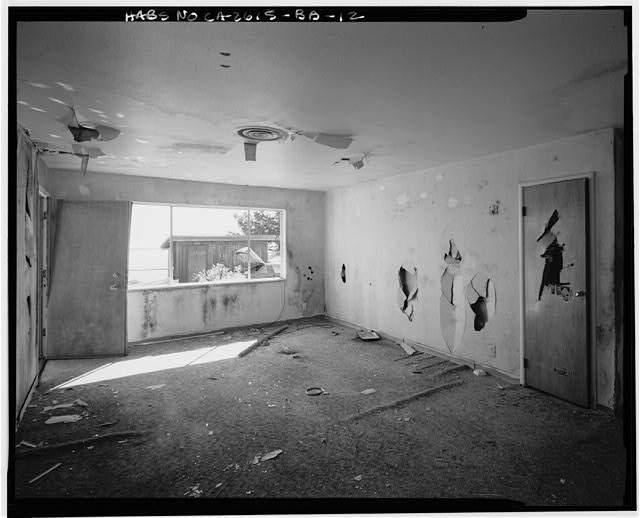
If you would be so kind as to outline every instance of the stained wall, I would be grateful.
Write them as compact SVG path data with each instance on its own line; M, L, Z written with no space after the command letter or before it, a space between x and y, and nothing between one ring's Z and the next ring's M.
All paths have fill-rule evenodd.
M614 405L615 353L614 238L616 233L614 217L614 130L608 129L545 144L326 192L326 311L331 316L401 338L415 341L518 377L520 361L519 266L519 216L518 183L522 182L594 172L596 253L596 326L597 402L610 407ZM474 330L472 313L468 308L461 341L451 352L444 339L440 318L441 278L448 264L443 258L449 251L449 239L454 239L468 273L478 272L492 279L496 294L496 314L480 332ZM413 301L412 320L400 309L398 272L402 265L417 270L417 296ZM341 277L343 263L346 283Z
M228 327L257 324L324 313L324 204L325 196L323 192L242 186L106 174L93 174L89 172L83 178L79 172L55 170L52 175L51 192L60 199L92 201L120 200L144 202L286 209L287 266L286 280L240 284L177 287L129 291L127 298L127 332L129 341L138 341L164 337L200 333Z

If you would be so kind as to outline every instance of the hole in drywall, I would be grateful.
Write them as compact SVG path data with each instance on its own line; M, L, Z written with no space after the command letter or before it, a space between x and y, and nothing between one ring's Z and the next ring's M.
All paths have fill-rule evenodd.
M231 67L230 65L226 64L220 64L220 67L224 68L228 68L227 69Z
M221 50L220 55L227 57L231 55L231 53L230 52L222 51Z
M28 266L30 269L32 266L32 265L30 257L27 255L25 255L25 259Z
M418 288L417 277L417 269L414 265L404 264L400 268L398 274L399 287L398 292L398 303L401 310L408 318L411 322L414 312L414 304L417 297Z
M30 316L31 314L31 297L29 294L26 299L28 315Z
M474 321L474 331L481 331L491 319L495 313L496 309L496 295L495 288L491 279L487 276L483 274L476 274L471 280L467 288L467 298L471 308L475 316Z
M444 261L448 264L458 264L462 261L462 257L454 241L451 239L449 242L449 250L445 253L444 257Z
M460 343L464 334L465 322L464 289L464 277L461 271L460 263L462 262L462 257L453 239L449 239L449 250L443 256L446 266L441 278L440 319L441 331L446 344L451 352Z
M343 283L346 283L346 269L345 264L343 264L341 269L341 273L340 276Z
M500 212L500 200L497 200L495 203L490 205L489 209L489 213L492 215L498 215Z

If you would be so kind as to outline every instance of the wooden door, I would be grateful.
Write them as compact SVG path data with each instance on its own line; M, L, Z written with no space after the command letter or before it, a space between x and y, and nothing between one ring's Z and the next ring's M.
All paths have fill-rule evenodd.
M522 192L523 210L524 325L524 370L525 384L582 406L589 406L590 384L589 355L589 314L590 294L589 290L588 213L587 178L524 187Z
M49 333L46 349L46 358L94 357L126 354L126 309L127 267L130 209L129 202L74 202L60 201L58 205L56 221L55 260L50 278L49 315Z

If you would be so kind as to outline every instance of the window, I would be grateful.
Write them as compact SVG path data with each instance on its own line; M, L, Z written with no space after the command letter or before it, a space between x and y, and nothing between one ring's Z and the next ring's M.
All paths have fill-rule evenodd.
M237 282L284 278L286 270L284 259L286 255L283 235L285 211L276 209L204 207L133 204L130 234L128 284L130 288L175 285L189 283L214 283Z

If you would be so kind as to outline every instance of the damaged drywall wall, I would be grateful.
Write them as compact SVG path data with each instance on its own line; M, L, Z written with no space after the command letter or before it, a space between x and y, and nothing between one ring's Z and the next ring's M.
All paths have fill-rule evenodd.
M199 333L232 326L247 325L316 315L324 313L324 237L325 233L324 192L193 182L97 173L82 177L73 171L56 171L50 187L52 195L67 200L84 201L132 200L143 202L285 209L286 252L280 260L286 280L261 280L257 282L242 284L175 286L149 290L145 307L145 295L140 291L130 290L127 296L127 322L128 336L131 341L185 334ZM83 186L84 194L80 192L79 186Z
M329 272L339 272L342 264L357 264L346 286L336 273L327 276L325 289L327 314L364 328L375 329L396 337L409 339L449 353L450 343L453 356L486 365L517 378L520 373L519 222L518 187L521 183L595 171L595 262L594 267L597 277L593 296L597 301L595 324L602 330L595 343L597 396L598 404L611 406L613 401L615 334L612 327L614 323L614 188L613 130L602 130L545 144L377 181L328 191L326 211L326 267ZM414 313L411 323L399 315L397 299L389 299L389 293L398 293L398 250L416 249L410 260L420 271L419 286L420 311ZM571 250L564 250L560 281L573 260ZM538 266L540 273L532 290L537 297L545 260L540 256ZM394 217L405 192L416 202L403 204L404 214ZM445 254L455 260L458 251L461 259L459 266L445 262ZM353 217L355 205L368 218ZM440 303L448 318L441 322ZM461 302L458 316L452 300ZM542 297L553 296L548 286ZM449 250L452 239L459 251ZM463 278L454 283L457 272ZM464 327L456 325L464 317ZM564 244L561 234L557 243ZM562 219L562 207L557 208Z

